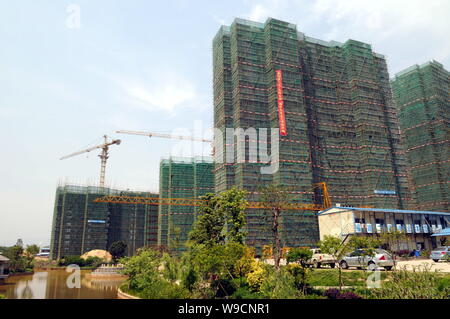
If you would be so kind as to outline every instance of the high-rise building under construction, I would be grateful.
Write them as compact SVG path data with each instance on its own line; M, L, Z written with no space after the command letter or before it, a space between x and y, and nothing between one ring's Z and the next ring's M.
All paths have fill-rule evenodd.
M412 185L411 189L417 203L417 208L436 211L450 211L450 125L450 72L444 69L443 65L435 61L431 61L422 65L415 65L404 70L396 75L392 82L394 97L398 108L400 125L404 141Z
M214 165L211 158L207 157L171 157L166 159L162 159L160 163L160 182L159 193L160 199L166 198L189 199L197 199L201 196L207 193L214 193L214 178L213 171ZM186 249L185 245L188 239L188 235L194 223L199 207L187 205L173 205L159 205L158 218L158 244L167 247L171 252L176 253L182 252Z
M214 108L214 126L224 134L215 136L215 183L216 193L228 189L234 185L250 191L250 200L258 200L258 185L272 183L288 187L295 201L307 203L320 203L321 199L312 186L318 182L327 182L333 203L343 206L370 206L380 208L407 208L410 199L400 138L396 109L393 103L385 57L374 52L369 44L351 40L344 43L323 41L309 37L298 31L296 25L270 18L263 24L240 19L236 19L231 26L222 26L213 40ZM319 238L316 216L306 217L300 212L285 211L281 219L282 245L291 246L314 245ZM272 174L262 174L260 168L268 165L259 159L250 161L249 150L255 149L249 129L279 128L279 158L273 157L279 166ZM247 210L247 244L260 247L271 242L269 222L264 218L261 210ZM227 139L226 128L244 129L247 136L245 144ZM268 132L266 144L269 151L273 142ZM239 158L239 150L245 150L245 156Z
M138 248L150 245L156 245L157 235L158 206L151 205L106 203L93 202L95 199L106 195L120 195L146 197L158 197L158 194L146 192L139 192L123 191L107 188L88 186L63 185L57 188L55 202L51 237L50 256L53 260L73 255L79 256L91 250L98 249L107 250L113 242L122 241L127 244L127 255L133 255Z

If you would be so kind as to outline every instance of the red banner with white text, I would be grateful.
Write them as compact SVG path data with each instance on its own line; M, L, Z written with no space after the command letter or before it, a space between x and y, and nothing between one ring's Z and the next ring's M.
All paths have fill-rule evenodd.
M280 135L282 136L286 136L287 134L286 122L285 115L284 106L283 93L282 74L282 70L276 70L276 84L277 92L278 114L279 119Z

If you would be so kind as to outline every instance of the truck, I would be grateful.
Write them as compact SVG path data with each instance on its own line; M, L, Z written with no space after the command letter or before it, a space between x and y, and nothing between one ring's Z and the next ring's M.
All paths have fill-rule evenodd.
M316 248L314 248L310 250L312 250L313 254L311 259L307 261L307 264L314 267L315 268L319 268L324 265L329 265L333 269L336 265L336 261L337 262L331 255L321 253L320 249Z

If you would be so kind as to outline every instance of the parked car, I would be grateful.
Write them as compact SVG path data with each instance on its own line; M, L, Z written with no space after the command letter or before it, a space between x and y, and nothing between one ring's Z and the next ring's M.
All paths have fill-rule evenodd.
M320 249L316 248L312 249L311 249L313 253L312 259L308 260L307 264L310 265L314 266L315 268L319 268L323 265L328 265L332 268L334 268L336 264L336 260L330 255L321 253Z
M394 265L394 261L388 252L382 249L375 249L373 256L368 255L364 249L358 249L349 254L343 258L339 262L341 268L346 269L350 267L356 267L360 269L362 268L374 266L377 267L382 267L388 270L392 270Z
M433 260L434 262L438 262L441 260L446 260L450 254L450 246L443 246L445 247L440 247L433 250L431 253L429 258Z

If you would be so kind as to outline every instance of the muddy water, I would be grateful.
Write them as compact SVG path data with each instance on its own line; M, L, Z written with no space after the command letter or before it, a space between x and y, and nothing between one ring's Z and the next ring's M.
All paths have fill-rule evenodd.
M69 285L67 284L68 278L71 274L61 270L51 270L47 271L36 271L33 275L15 276L7 278L4 285L0 285L0 294L4 295L9 299L117 299L117 288L123 283L124 279L95 279L89 277L90 271L81 270L80 288L69 288L77 281L71 280L73 277L69 278Z

